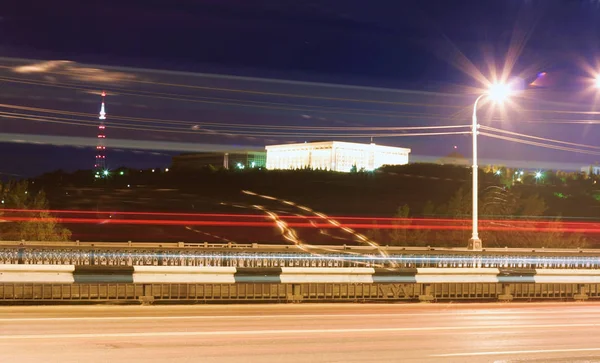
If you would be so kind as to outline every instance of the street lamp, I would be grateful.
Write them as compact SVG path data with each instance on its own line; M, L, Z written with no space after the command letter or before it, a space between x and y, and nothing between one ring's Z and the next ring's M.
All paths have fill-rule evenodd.
M482 250L482 242L478 234L478 157L477 136L478 132L477 113L477 107L480 100L486 96L493 101L498 102L504 101L511 94L511 89L509 85L502 83L496 83L491 85L487 92L479 96L474 102L472 120L472 142L473 150L472 183L472 235L468 245L468 249L473 250Z

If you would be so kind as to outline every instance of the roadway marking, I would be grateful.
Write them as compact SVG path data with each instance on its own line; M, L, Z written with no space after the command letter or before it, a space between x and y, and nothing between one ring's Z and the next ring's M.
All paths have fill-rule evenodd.
M288 314L266 315L217 315L163 316L123 316L119 317L115 316L99 317L40 317L36 318L32 317L22 318L0 318L0 322L23 322L46 321L103 321L122 320L126 321L143 320L184 320L223 319L283 319L288 318L292 319L305 318L340 318L399 317L454 316L458 317L469 316L473 317L495 315L501 316L522 315L554 315L554 312L533 311L505 312L462 312L459 311L455 312L433 313L391 313L387 314L383 313L377 314L368 313L364 314ZM574 311L580 319L582 314L585 314L585 311ZM589 313L594 314L591 310Z
M568 349L559 349L537 350L526 350L504 351L475 352L456 353L446 354L431 355L431 357L448 357L475 356L498 355L525 354L553 353L585 352L600 351L600 348L572 348Z
M404 328L357 328L335 329L310 329L288 330L251 330L229 331L186 331L182 332L178 331L166 332L135 332L113 333L80 333L58 334L39 334L17 335L0 335L0 340L60 339L110 338L131 337L165 337L200 336L220 336L271 335L296 334L322 334L345 333L365 333L400 332L429 331L450 331L486 329L484 330L515 329L558 328L571 327L600 327L600 324L559 324L537 325L511 325L474 326L436 327ZM484 353L461 353L464 354L478 354L483 355L491 353L482 352ZM507 353L496 353L499 354L509 354Z

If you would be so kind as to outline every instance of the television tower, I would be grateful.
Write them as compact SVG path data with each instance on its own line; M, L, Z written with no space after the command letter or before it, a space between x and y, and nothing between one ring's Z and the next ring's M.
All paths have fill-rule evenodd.
M105 98L106 94L103 90L102 95L101 109L100 107L99 117L100 123L98 127L98 134L97 136L98 140L96 150L96 154L94 170L95 170L96 177L105 177L106 167L106 153L105 139L106 137L105 132L105 128L104 120L106 119L105 104Z

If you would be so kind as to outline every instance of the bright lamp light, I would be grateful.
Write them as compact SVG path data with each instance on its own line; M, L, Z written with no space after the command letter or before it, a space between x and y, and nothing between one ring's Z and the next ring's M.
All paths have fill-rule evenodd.
M600 76L599 76L595 79L595 83L594 83L596 88L600 88Z
M501 102L508 98L511 92L510 86L506 84L500 83L496 83L492 85L491 85L488 91L488 95L490 99L497 102Z

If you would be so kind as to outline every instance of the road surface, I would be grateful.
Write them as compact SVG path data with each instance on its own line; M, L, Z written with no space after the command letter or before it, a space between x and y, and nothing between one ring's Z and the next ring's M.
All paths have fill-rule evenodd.
M0 362L112 362L400 362L600 362L600 303L587 303L499 304L350 304L175 306L104 306L0 307Z

